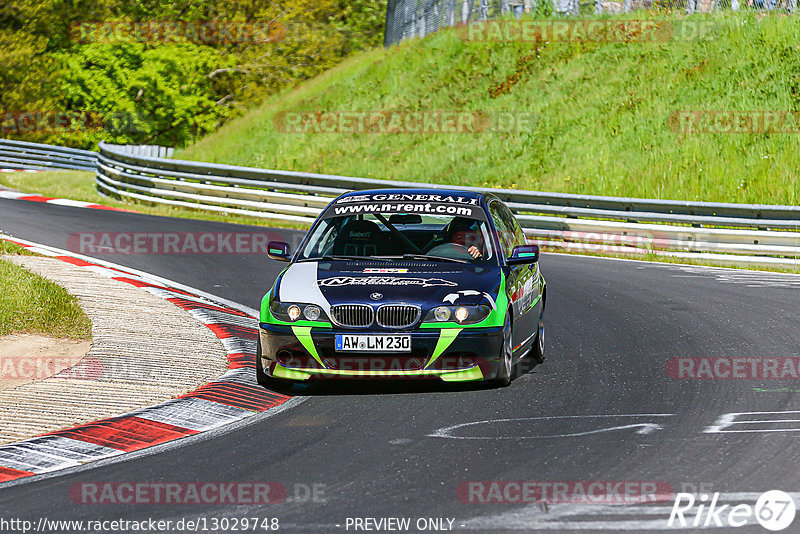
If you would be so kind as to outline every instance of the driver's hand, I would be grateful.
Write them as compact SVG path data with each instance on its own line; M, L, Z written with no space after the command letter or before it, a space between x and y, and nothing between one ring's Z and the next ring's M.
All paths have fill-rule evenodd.
M469 247L468 251L471 256L475 259L482 257L482 253L480 251L475 245Z

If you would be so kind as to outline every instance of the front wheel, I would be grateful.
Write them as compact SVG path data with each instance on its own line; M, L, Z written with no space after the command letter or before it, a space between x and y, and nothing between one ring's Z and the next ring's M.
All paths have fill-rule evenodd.
M492 384L499 387L505 387L509 385L511 381L512 372L513 344L511 319L510 321L510 313L506 320L503 331L504 336L502 353L500 356L499 368L496 376Z
M262 362L262 351L260 337L261 339L260 333L257 338L257 347L255 359L256 359L256 379L258 384L262 386L266 386L270 385L271 379L266 374L263 369Z
M532 351L532 359L538 364L544 363L545 357L545 330L543 318L543 311L539 319L537 332Z

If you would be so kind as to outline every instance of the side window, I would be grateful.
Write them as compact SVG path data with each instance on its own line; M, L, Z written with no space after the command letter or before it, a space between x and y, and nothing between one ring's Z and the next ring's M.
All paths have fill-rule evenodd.
M489 208L490 214L497 229L500 243L506 257L509 257L515 245L516 238L513 225L509 227L507 218L503 213L503 206L499 201L495 200L490 204Z
M527 244L526 238L524 233L518 222L511 211L504 204L499 204L500 208L500 214L509 229L511 229L514 236L514 246L524 245Z

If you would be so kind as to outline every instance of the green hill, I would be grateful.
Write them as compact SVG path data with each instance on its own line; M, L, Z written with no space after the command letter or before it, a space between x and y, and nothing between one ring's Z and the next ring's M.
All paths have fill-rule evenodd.
M706 16L658 15L666 24L705 23L707 39L670 38L655 42L617 42L474 43L462 39L463 33L451 30L396 46L362 53L318 77L270 98L259 108L180 152L176 157L257 167L453 184L499 186L575 193L736 202L797 204L800 116L783 113L800 111L800 18L777 15L763 16L728 12ZM286 133L281 131L283 113L334 111L469 111L494 122L481 133ZM702 133L687 130L687 124L720 132L733 111L775 112L769 122L779 132L737 133L751 128L739 114L732 133ZM676 113L697 110L726 113L694 124ZM497 126L498 117L526 117L518 129ZM639 12L638 19L658 17Z

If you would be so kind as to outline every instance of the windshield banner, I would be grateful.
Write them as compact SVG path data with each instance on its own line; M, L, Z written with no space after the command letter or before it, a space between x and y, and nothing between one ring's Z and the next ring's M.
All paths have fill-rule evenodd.
M324 218L373 213L378 214L413 213L424 215L438 215L469 218L485 220L483 210L479 207L477 198L456 195L436 194L364 194L345 197L337 200L325 211Z

